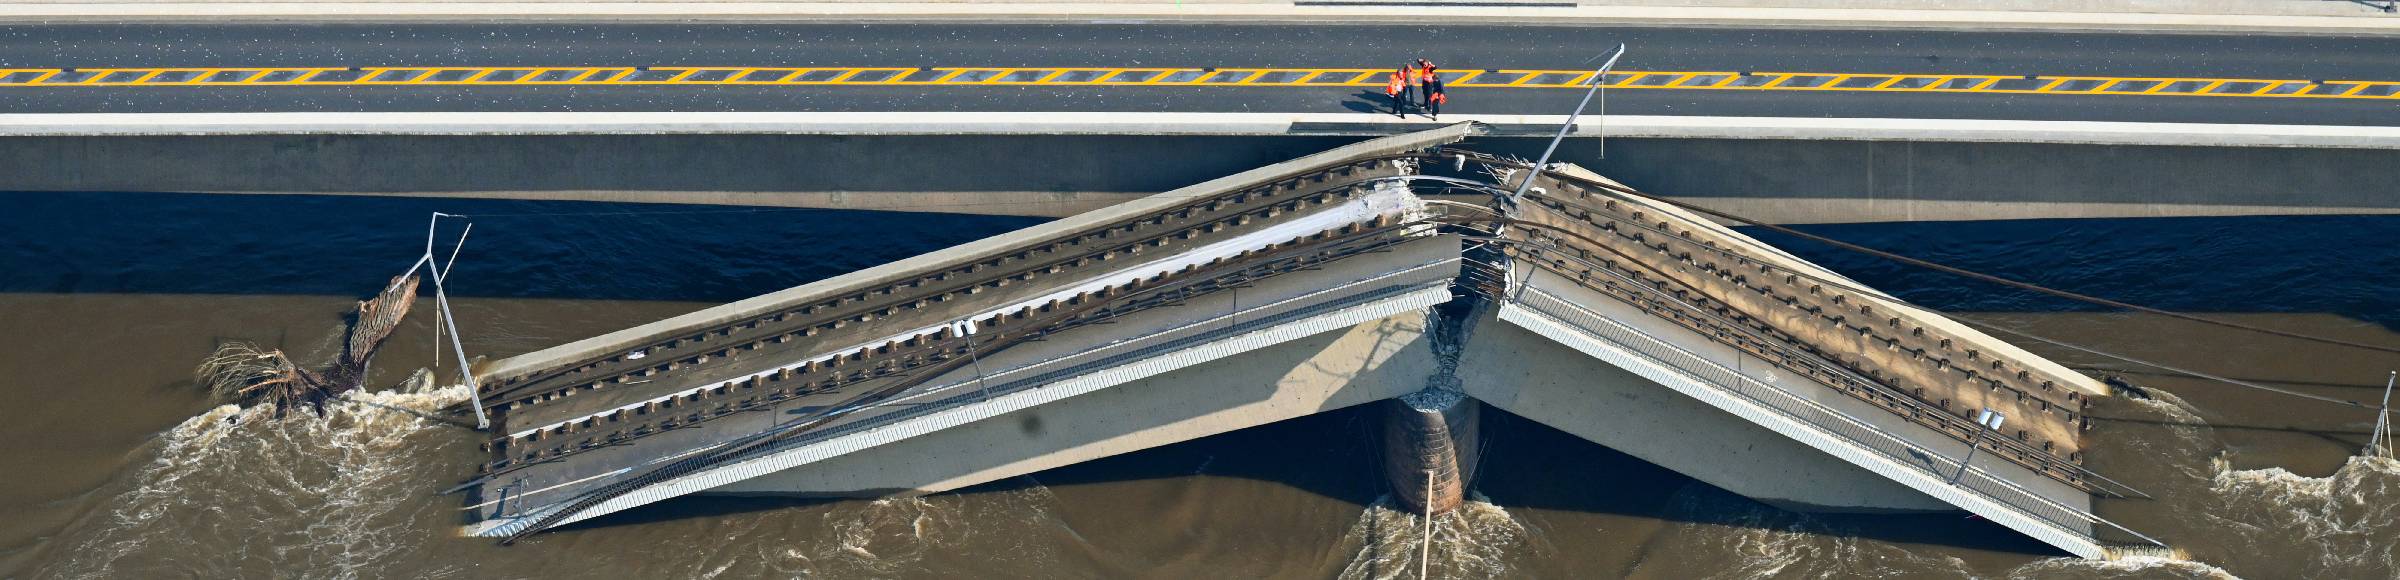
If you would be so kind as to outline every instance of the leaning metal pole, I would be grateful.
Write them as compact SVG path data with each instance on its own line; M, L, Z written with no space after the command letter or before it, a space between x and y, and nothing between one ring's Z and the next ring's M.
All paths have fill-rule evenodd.
M1963 477L1980 446L1980 441L1983 429L1978 429L1971 439L1969 453L1960 462L1958 469L1948 483L1956 486Z
M490 422L480 403L480 390L458 337L458 332L455 326L455 316L450 314L450 308L446 300L444 277L445 268L435 264L428 264L428 270L432 275L436 288L435 297L437 306L443 315L442 321L449 331L453 354L457 357L462 378L468 388L471 405L476 415L478 429L490 429ZM435 212L429 224L429 234L424 261L429 262L433 259L432 247L434 231L442 217L459 217ZM461 245L466 237L462 231Z
M2367 448L2365 451L2369 456L2391 458L2395 456L2395 451L2388 442L2391 436L2390 415L2390 402L2395 380L2400 380L2400 371L2393 371L2387 378L2387 384L2381 404L2378 408L2378 417Z
M1540 173L1565 137L1575 127L1577 119L1583 110L1592 100L1593 96L1605 86L1607 73L1623 55L1626 49L1625 45L1620 44L1616 51L1595 71L1590 82L1591 87L1578 105L1567 119L1523 181L1510 197L1509 202L1512 207L1529 190L1535 176Z
M1431 579L1429 572L1430 546L1433 539L1433 520L1435 516L1432 510L1432 499L1434 491L1435 479L1434 473L1428 469L1424 512L1425 524L1421 547L1420 568L1419 579Z

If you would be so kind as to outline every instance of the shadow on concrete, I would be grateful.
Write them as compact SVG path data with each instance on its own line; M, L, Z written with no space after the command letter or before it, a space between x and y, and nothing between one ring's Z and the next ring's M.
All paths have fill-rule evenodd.
M1804 514L1782 510L1723 490L1656 465L1486 405L1482 424L1489 442L1475 487L1497 504L1508 507L1615 514L1683 523L1865 538L1886 542L1946 546L1988 551L2053 556L2062 552L2002 526L1962 513L1920 514Z
M1341 103L1344 108L1354 112L1367 113L1373 113L1398 116L1392 110L1393 100L1388 96L1378 91L1361 91L1351 95Z
M1568 434L1487 406L1483 422L1488 447L1474 489L1504 507L1610 514L1682 523L1864 538L1902 544L1935 545L1995 552L2055 556L2061 552L1999 525L1963 514L1864 515L1794 513L1767 506ZM1277 483L1365 507L1387 492L1378 463L1377 408L1371 403L974 486L950 493L977 494L1195 476L1243 478ZM628 510L563 528L589 529L769 511L849 500L822 498L689 496Z
M1361 405L1135 452L1114 456L965 488L949 493L976 494L1099 483L1164 479L1194 476L1227 477L1271 481L1364 506L1385 492L1378 467L1373 405ZM772 510L850 500L839 498L688 496L630 509L561 528L587 529Z

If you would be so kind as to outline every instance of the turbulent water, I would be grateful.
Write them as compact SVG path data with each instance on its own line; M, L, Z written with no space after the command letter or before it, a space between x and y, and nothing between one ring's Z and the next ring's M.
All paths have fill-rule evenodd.
M423 448L459 444L462 440L435 432L435 424L415 416L358 404L335 404L322 416L295 414L277 418L271 409L220 406L180 423L158 437L154 460L136 469L125 487L103 510L69 528L63 536L77 539L80 547L45 568L46 575L86 578L158 577L192 575L212 577L269 577L280 571L300 571L332 578L377 577L417 556L423 530L406 524L444 509L423 499L423 491L444 485L446 477L415 464ZM464 386L424 394L372 393L345 399L422 410L466 399ZM228 538L240 538L248 549L224 550Z
M733 212L705 208L284 197L81 194L32 203L0 224L24 234L0 239L0 377L0 450L17 472L1 483L0 577L83 578L166 577L1154 577L1417 578L1420 564L1439 577L1826 578L2390 578L2400 574L2400 463L2354 457L2373 421L2368 412L2171 375L2083 353L2034 348L2077 368L2118 374L2153 391L2151 399L2108 399L2098 407L2092 465L2157 497L2100 502L2101 514L2187 550L2195 561L2092 562L2063 557L1995 525L1954 515L1840 516L1784 513L1497 410L1485 423L1491 443L1470 505L1432 523L1394 508L1379 481L1370 412L1339 411L928 497L859 501L685 499L640 509L505 548L455 535L459 502L438 493L476 462L475 434L393 409L429 410L465 395L464 387L359 393L320 416L218 406L196 391L189 373L218 340L253 340L306 357L325 355L341 311L420 250L424 211L483 214L460 272L459 316L471 353L501 357L1019 227L1031 220L813 211ZM1829 235L2114 298L2223 315L2243 322L2390 345L2400 269L2400 218L2242 218L1821 227ZM2090 311L1798 245L1799 252L1905 297L1998 324L2128 355L2346 399L2371 399L2400 359L2155 317ZM400 331L373 375L392 385L433 360L430 329L422 317Z

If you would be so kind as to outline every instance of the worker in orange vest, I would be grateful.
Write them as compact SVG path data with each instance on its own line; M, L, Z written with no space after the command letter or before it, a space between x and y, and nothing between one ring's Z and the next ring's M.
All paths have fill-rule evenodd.
M1442 104L1446 103L1446 95L1442 80L1437 76L1432 76L1427 79L1426 90L1426 109L1430 118L1437 121L1440 110Z
M1405 118L1406 97L1405 92L1406 86L1407 68L1394 71L1386 85L1386 94L1391 98L1394 115Z
M1415 61L1415 68L1418 74L1417 80L1412 84L1416 85L1418 101L1417 105L1421 110L1431 107L1432 98L1431 85L1439 81L1435 65L1426 59L1420 58Z
M1403 69L1407 83L1405 91L1407 101L1413 106L1421 106L1423 95L1423 89L1424 71L1415 63L1404 65Z

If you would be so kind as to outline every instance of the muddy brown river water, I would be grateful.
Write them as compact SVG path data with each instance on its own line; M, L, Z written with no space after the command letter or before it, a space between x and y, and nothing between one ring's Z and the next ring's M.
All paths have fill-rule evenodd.
M482 213L454 302L470 353L496 357L535 349L1025 225L1027 220L833 212L671 213L671 206L607 206L617 217L572 204L81 194L2 218L0 293L0 458L0 578L302 577L307 578L1415 577L1419 520L1392 510L1376 470L1371 414L1334 412L927 497L847 502L688 498L630 511L507 547L456 535L459 501L438 495L476 462L476 434L404 414L355 405L284 417L217 404L192 385L192 369L220 339L251 340L313 360L333 352L343 310L409 259L425 210ZM2374 421L2372 412L2159 372L2038 343L2027 347L2091 373L2118 373L2158 394L2151 400L2110 399L2098 407L2092 466L2157 498L2102 501L2101 514L2187 550L2197 562L2089 562L2064 557L1995 525L1961 516L1807 516L1778 511L1547 428L1488 410L1491 445L1471 508L1437 521L1431 566L1437 577L1827 578L2392 578L2400 575L2400 463L2354 459ZM2241 218L2033 224L1838 226L1818 232L2093 293L2307 333L2399 346L2392 317L2400 251L2363 243L2400 232L2394 218ZM2104 351L2370 404L2399 358L2150 316L2088 311L1799 247L1802 254L1923 304ZM415 316L377 360L375 382L392 385L433 360L430 317ZM366 395L380 404L428 409L464 395L461 388ZM880 228L905 234L869 244L852 234ZM2235 240L2223 231L2294 232ZM698 231L716 232L703 244L675 247Z

